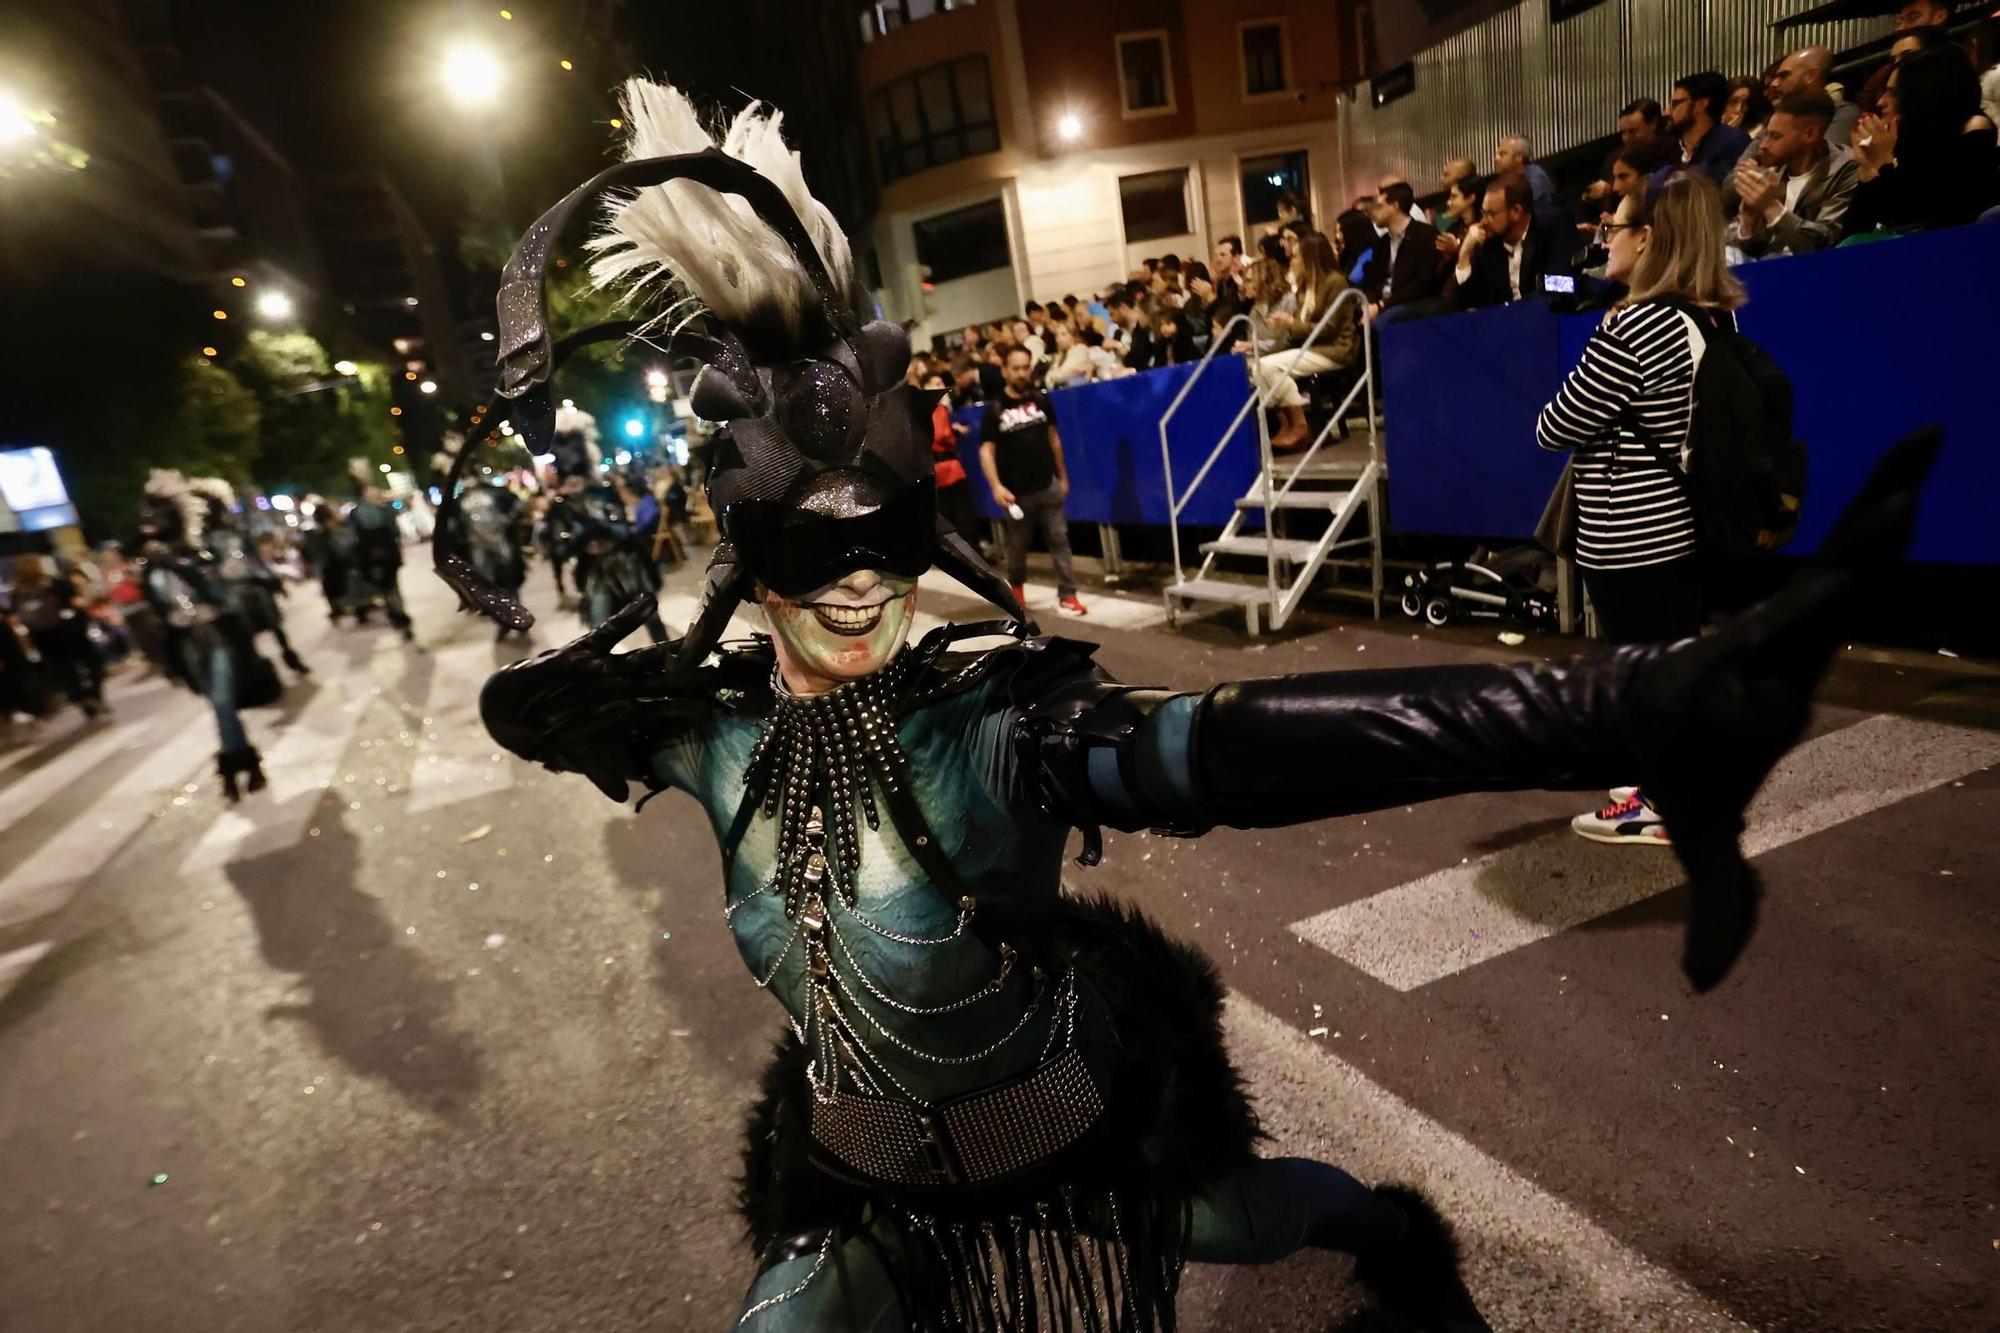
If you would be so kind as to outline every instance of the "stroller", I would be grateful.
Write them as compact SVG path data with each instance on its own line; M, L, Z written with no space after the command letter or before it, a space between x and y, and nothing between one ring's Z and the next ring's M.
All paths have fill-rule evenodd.
M1538 545L1521 545L1494 553L1478 546L1467 559L1440 562L1405 576L1401 606L1406 615L1440 627L1459 617L1510 619L1540 629L1555 630L1559 623L1553 558Z

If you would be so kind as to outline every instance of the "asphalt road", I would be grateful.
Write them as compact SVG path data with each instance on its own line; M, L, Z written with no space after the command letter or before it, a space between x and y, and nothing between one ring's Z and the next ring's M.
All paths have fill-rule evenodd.
M495 755L474 714L478 680L522 651L451 610L416 550L405 575L422 651L380 629L329 630L315 591L299 590L288 614L316 675L250 721L274 785L229 811L209 775L212 729L198 701L152 680L118 678L116 722L86 730L62 718L0 753L0 1328L7 1332L726 1329L752 1272L731 1203L742 1115L781 1018L744 972L719 917L719 858L691 800L668 794L635 815L587 786ZM1675 970L1683 891L1661 853L1584 845L1562 828L1575 796L1477 797L1272 833L1219 832L1197 842L1111 835L1104 864L1075 881L1136 899L1217 959L1231 988L1229 1036L1281 1151L1326 1155L1364 1177L1423 1182L1461 1223L1473 1282L1498 1330L1899 1330L2000 1327L2000 1050L2000 854L2000 671L1978 662L1851 652L1842 658L1808 744L1772 779L1752 829L1769 898L1748 963L1714 994L1694 999ZM1097 614L1063 630L1102 642L1101 659L1121 677L1187 688L1242 675L1568 653L1561 641L1502 648L1491 631L1315 617L1282 635L1249 642L1231 620L1165 630L1153 602L1087 590ZM1191 1271L1182 1326L1201 1331L1394 1329L1361 1308L1342 1258L1306 1255L1265 1269ZM576 631L540 568L530 584L544 646ZM944 617L984 617L942 586L924 605Z

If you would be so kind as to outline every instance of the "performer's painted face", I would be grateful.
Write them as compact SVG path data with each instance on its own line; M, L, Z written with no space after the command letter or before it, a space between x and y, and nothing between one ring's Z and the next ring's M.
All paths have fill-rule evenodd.
M916 603L916 581L883 571L858 570L803 596L789 599L767 588L760 588L759 599L769 619L779 661L789 687L819 692L868 675L887 665L906 639Z

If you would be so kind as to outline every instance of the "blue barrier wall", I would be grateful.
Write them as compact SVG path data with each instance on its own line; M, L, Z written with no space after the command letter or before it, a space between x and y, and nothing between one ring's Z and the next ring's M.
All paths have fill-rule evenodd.
M1070 521L1165 525L1169 517L1158 422L1198 367L1186 364L1050 393L1071 484L1067 510ZM1241 358L1218 356L1201 377L1173 420L1169 434L1176 485L1183 494L1215 443L1244 404L1250 391L1246 366ZM1233 513L1234 500L1248 490L1257 470L1255 424L1247 418L1232 437L1231 445L1181 514L1183 523L1221 527ZM978 461L978 435L982 408L975 406L955 411L953 419L970 427L960 439L960 454L971 476L981 514L998 516Z
M1751 294L1741 326L1788 371L1796 387L1798 432L1809 448L1808 496L1800 530L1788 552L1810 553L1890 442L1931 420L1945 425L1948 443L1926 491L1912 559L1949 563L2000 564L2000 290L2000 228L1980 225L1746 266L1736 270ZM1563 462L1533 444L1534 419L1580 354L1601 315L1552 316L1539 301L1385 328L1381 331L1391 523L1398 531L1501 538L1530 537Z

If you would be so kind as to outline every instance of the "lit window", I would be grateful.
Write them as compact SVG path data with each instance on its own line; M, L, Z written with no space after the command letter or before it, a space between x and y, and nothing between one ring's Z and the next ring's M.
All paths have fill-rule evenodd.
M1175 110L1167 33L1163 30L1120 35L1115 40L1123 112L1127 117L1169 114Z
M1240 36L1245 96L1254 97L1289 91L1289 82L1286 75L1285 42L1285 26L1282 20L1243 24L1240 30Z

